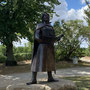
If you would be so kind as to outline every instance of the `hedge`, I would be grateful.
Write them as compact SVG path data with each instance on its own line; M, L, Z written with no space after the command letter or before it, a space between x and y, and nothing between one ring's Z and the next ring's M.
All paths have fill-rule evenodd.
M29 60L31 59L31 54L29 53L16 53L18 54L14 54L15 59L16 61Z
M15 59L16 61L29 60L31 59L31 54L29 53L16 53L18 54L14 54ZM4 56L1 52L0 54L0 63L5 63L5 62L7 58L8 57Z

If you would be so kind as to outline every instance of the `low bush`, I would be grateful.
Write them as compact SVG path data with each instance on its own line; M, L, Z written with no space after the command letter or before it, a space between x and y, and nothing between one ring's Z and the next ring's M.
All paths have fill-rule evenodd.
M0 63L4 63L6 60L8 58L1 53L0 54Z
M15 59L16 61L29 60L31 59L31 54L29 53L16 53L18 54L14 54Z
M29 53L16 53L18 54L14 54L15 59L16 61L29 60L31 59L31 54ZM4 56L1 52L0 54L0 63L5 63L5 62L7 58L8 57Z

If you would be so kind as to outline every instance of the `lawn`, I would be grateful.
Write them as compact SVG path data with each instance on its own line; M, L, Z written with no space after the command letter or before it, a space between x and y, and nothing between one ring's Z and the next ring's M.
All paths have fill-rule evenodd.
M90 67L90 62L81 62L80 60L78 64L74 64L71 62L63 61L59 61L61 62L56 63L56 69L67 68L80 67Z
M85 76L72 77L63 77L64 79L71 80L77 85L78 90L90 90L90 75L88 76L85 77Z
M30 60L28 61L18 62L18 65L16 66L11 67L7 67L3 64L0 64L0 74L6 75L7 74L20 73L30 72L30 62L31 64ZM80 62L78 62L80 63L76 65L71 62L61 61L57 63L56 64L56 69L68 68L77 67L86 67L90 66L90 63Z

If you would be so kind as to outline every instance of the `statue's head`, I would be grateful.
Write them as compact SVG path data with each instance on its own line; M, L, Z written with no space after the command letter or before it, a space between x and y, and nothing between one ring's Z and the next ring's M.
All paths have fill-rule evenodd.
M45 13L42 14L42 22L49 22L49 14L45 12Z

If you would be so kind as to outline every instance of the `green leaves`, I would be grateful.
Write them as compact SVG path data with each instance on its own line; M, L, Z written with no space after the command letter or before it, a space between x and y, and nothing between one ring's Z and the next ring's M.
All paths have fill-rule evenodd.
M0 40L2 40L5 45L10 42L17 40L18 36L20 38L24 37L23 38L27 37L28 39L28 40L32 41L32 34L34 33L30 33L34 31L36 26L37 22L40 22L41 20L41 16L42 12L44 12L53 13L54 5L58 5L60 4L58 0L48 0L50 1L46 0L8 0L6 5L4 6L0 6ZM4 2L6 1L2 0L0 3L3 2ZM49 5L45 5L46 2ZM30 30L31 28L31 32Z
M85 11L84 9L84 11L86 15L86 17L85 18L88 24L88 25L90 29L90 2L86 0L85 0L88 7Z
M6 47L7 61L10 60L14 60L13 51L13 47L12 42L14 41L18 41L20 37L21 38L27 38L31 43L33 40L34 32L37 22L40 22L41 20L41 14L44 12L53 13L54 5L58 5L59 4L58 0L48 0L50 1L46 0L7 0L5 5L4 1L5 3L5 0L1 0L0 3L0 42L2 42L4 46L5 44L7 48ZM45 1L47 4L49 5L45 5Z
M86 29L86 26L83 25L83 21L79 20L70 20L66 22L63 21L65 20L62 20L60 25L59 21L55 22L54 26L56 34L57 35L62 34L63 32L64 36L59 43L56 44L56 58L59 60L64 60L62 59L67 60L69 60L73 58L75 56L80 57L82 54L81 50L80 45L84 40L87 40L85 39L89 37L87 36L88 32Z

